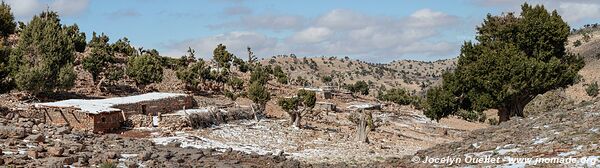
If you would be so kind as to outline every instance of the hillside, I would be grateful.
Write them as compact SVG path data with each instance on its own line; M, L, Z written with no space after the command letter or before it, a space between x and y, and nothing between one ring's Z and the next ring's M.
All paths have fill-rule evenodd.
M293 84L298 85L303 84L297 79L301 78L307 81L307 86L319 86L326 85L341 86L344 84L351 84L361 80L369 83L372 90L378 89L383 87L387 89L394 88L404 88L415 93L419 92L441 79L442 72L453 70L455 59L441 60L433 62L429 62L408 60L394 61L390 63L380 64L370 63L358 60L353 60L348 58L328 57L306 58L298 58L291 56L284 55L282 56L275 56L261 61L262 65L281 66L287 72ZM323 77L332 77L332 82L324 83ZM376 91L371 91L371 93L377 93Z

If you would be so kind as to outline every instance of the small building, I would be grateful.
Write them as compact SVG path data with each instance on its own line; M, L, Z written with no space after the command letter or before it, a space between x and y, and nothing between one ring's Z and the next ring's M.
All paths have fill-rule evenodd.
M93 99L89 100L73 99L48 103L39 103L34 105L38 112L43 113L46 123L54 125L67 125L79 130L83 130L97 132L108 132L119 129L125 121L134 116L144 116L150 120L155 119L162 113L169 113L194 106L193 99L191 96L185 94L169 93L149 93L133 96L102 99Z

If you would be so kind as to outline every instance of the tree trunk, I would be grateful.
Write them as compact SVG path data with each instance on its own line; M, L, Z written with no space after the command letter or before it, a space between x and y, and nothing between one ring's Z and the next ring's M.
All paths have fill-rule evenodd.
M359 118L356 129L356 140L360 142L366 143L370 143L369 142L367 134L367 118L365 114L361 112L358 113Z
M524 115L523 110L525 106L529 101L521 101L508 105L507 105L504 107L499 108L498 117L499 115L499 122L504 122L510 120L510 117L516 116L520 117L524 117Z
M294 127L299 128L301 128L301 116L299 112L298 112L296 113L295 114Z
M294 123L296 120L296 116L294 112L289 112L290 120L290 125L294 125Z

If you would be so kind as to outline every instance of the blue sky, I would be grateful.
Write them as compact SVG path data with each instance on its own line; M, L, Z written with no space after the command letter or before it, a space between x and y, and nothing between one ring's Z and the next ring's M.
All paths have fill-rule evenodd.
M246 56L246 47L250 45L259 57L267 58L274 55L294 53L299 56L345 56L372 62L387 62L400 59L431 60L443 59L456 57L463 41L473 39L476 25L480 24L487 13L498 14L509 11L519 11L519 5L526 1L518 0L387 0L372 1L328 0L277 1L257 0L4 0L11 5L17 19L26 22L34 15L47 8L58 11L66 25L76 23L90 38L93 31L107 33L113 42L122 37L128 37L136 47L155 48L163 55L178 57L184 54L188 47L195 48L198 57L209 59L216 44L223 43L235 54L242 57ZM543 4L550 9L556 9L574 29L588 23L596 23L600 17L600 2L588 0L548 1L530 0L531 4Z

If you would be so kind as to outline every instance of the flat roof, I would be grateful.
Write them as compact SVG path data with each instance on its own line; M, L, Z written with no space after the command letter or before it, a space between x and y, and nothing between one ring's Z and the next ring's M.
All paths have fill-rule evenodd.
M187 96L186 94L174 93L169 93L153 92L139 95L123 97L119 97L103 99L71 99L62 101L45 103L37 103L33 105L36 107L47 107L70 108L75 108L79 109L83 112L93 114L97 114L107 112L111 112L120 111L122 110L113 107L117 105L130 104L169 98L179 97L183 96Z

